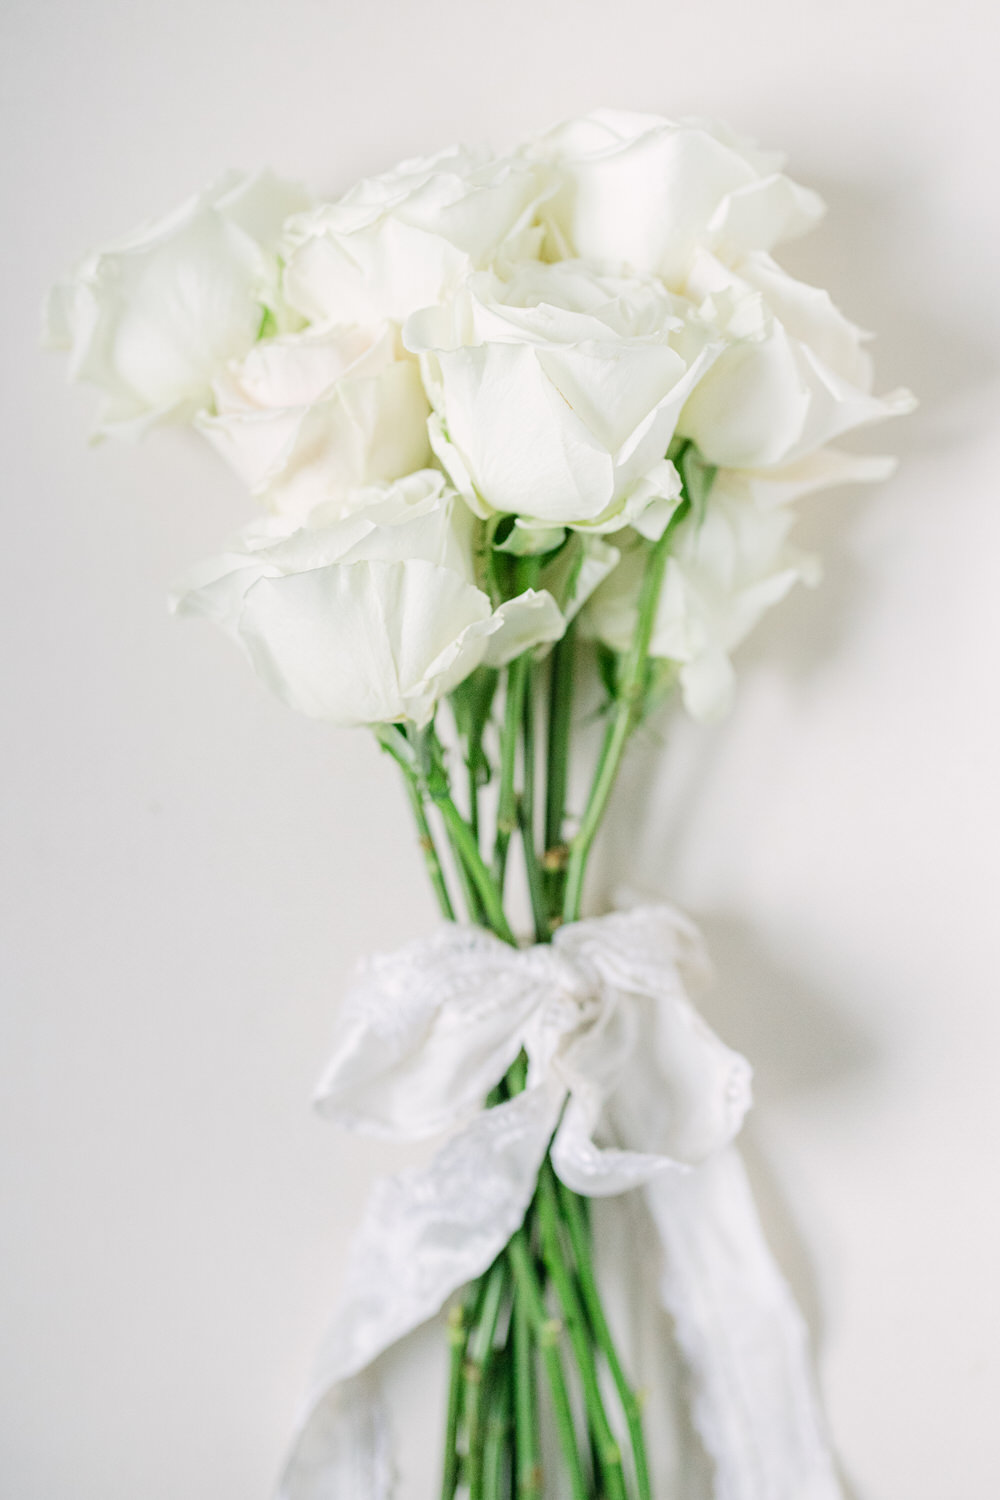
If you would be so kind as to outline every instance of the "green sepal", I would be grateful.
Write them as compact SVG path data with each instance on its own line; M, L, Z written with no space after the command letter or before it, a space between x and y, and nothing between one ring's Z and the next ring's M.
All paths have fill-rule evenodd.
M595 642L596 660L600 680L609 701L614 701L618 695L618 685L621 656L611 648L602 642Z
M689 501L696 525L700 526L703 522L709 496L718 470L717 466L707 464L694 444L689 442L675 461L682 478L684 493Z
M261 319L257 334L257 341L276 336L279 332L279 326L273 310L269 307L263 307Z
M519 556L543 556L557 551L563 544L566 538L566 527L531 527L522 525L517 519L501 541L494 543L496 550Z
M492 766L483 749L483 738L489 719L500 675L497 669L481 666L460 683L448 697L459 736L464 741L466 750L465 758L478 786L485 786L492 777Z

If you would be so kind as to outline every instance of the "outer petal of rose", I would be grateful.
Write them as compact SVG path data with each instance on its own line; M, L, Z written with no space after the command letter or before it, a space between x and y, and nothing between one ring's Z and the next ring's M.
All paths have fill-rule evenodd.
M478 494L495 510L528 514L555 525L598 516L614 497L613 461L566 402L543 371L535 350L527 345L502 344L443 351L435 356L442 372L449 444L458 452Z
M740 260L751 251L769 251L779 243L807 232L819 222L827 209L818 194L780 173L773 173L729 194L723 199L708 225L709 240L722 259Z
M232 173L232 185L218 193L217 206L229 221L236 225L269 253L276 252L285 225L290 216L306 210L311 197L299 183L286 181L267 169L248 175Z
M799 441L787 455L786 462L793 462L849 431L909 413L916 408L916 397L906 388L898 388L881 397L862 393L822 363L818 356L804 344L800 348L800 364L810 388L811 399L803 433Z
M604 447L613 454L627 458L638 445L638 436L654 423L661 412L667 413L654 434L654 450L640 468L664 456L679 412L691 386L684 381L689 368L681 354L666 343L622 342L618 344L593 340L582 344L555 345L541 349L537 358L547 377Z
M259 675L289 705L310 716L347 726L408 719L425 722L435 702L435 682L428 679L428 666L457 643L469 627L490 617L488 597L456 574L420 560L401 562L361 561L280 578L259 580L247 593L239 631Z
M284 288L290 303L306 316L318 321L363 322L387 317L400 322L415 308L439 301L449 288L457 283L469 263L465 254L438 234L391 219L381 227L363 230L350 236L319 232L292 249L285 271Z
M215 386L216 412L200 414L197 425L247 484L280 512L303 520L315 506L344 499L352 489L383 479L393 479L423 468L431 456L426 426L429 409L415 360L396 358L395 333L352 338L353 330L341 330L317 338L310 334L258 345L241 365L233 367Z
M46 319L49 342L70 349L70 376L98 385L104 394L97 431L136 435L151 422L165 418L186 419L208 398L210 382L229 358L243 354L257 336L262 306L274 299L276 268L271 252L283 217L307 200L303 192L266 174L248 179L229 173L161 221L144 226L85 260L73 278L57 286L51 295Z
M500 605L492 619L499 624L488 638L483 658L485 664L492 667L502 667L527 650L560 639L565 632L566 620L551 594L546 591L527 590L520 595Z
M771 247L780 240L809 228L823 209L818 197L778 174L781 157L761 153L715 127L615 111L598 111L565 124L532 144L531 152L556 165L564 184L545 209L561 252L659 274L671 285L680 286L698 246L718 247L725 256Z
M726 652L716 649L703 652L682 666L679 674L685 708L696 722L707 724L719 723L731 710L735 694L735 672Z
M311 319L354 322L388 317L400 323L414 310L440 302L467 271L482 264L527 229L534 204L542 191L536 174L524 161L485 161L458 147L432 158L404 163L395 171L359 184L338 203L324 206L291 222L284 246L286 262L285 283L289 301Z
M873 381L872 361L864 348L869 336L838 309L827 291L792 277L766 254L754 254L741 259L737 269L740 280L761 293L770 312L792 337L807 345L829 370L864 393L870 393Z
M692 394L680 417L679 430L694 441L706 462L732 468L761 468L784 461L801 439L810 410L810 390L802 372L797 349L780 325L774 325L766 338L759 342L746 341L734 344L721 355Z
M898 461L892 456L860 454L827 447L777 469L744 472L740 477L757 504L765 507L786 505L807 494L844 484L858 482L874 482L888 478L895 470Z
M280 566L264 564L250 553L233 550L195 564L171 590L168 601L171 612L181 616L201 615L218 625L233 639L240 643L239 625L246 593L265 574L276 577L281 576Z
M359 562L408 563L422 560L470 587L476 607L468 618L484 629L494 629L486 598L474 585L471 531L475 523L458 497L448 491L443 477L435 471L422 471L391 484L373 486L355 493L355 508L327 523L298 528L286 519L268 516L241 531L224 554L197 565L172 591L171 607L180 614L201 614L221 625L234 640L245 646L243 610L247 593L262 578L277 580ZM449 668L455 672L455 657L461 654L460 673L472 669L484 649L467 623L450 644ZM420 683L410 686L419 696L422 714L437 696L433 681L423 681L429 664L420 662ZM373 627L377 632L380 605L374 592L369 601ZM322 627L322 621L313 621L313 634ZM326 622L335 631L337 621ZM468 652L475 652L470 666Z
M568 185L552 199L548 212L577 255L600 262L627 264L631 269L660 274L671 284L681 276L708 222L727 193L752 181L754 173L745 161L699 126L673 126L653 116L630 116L607 111L582 122L571 122L537 144L537 150L561 166ZM602 127L606 136L603 150L597 144L597 133Z
M278 512L304 520L316 506L346 500L352 490L380 480L393 480L424 468L432 457L427 432L428 408L415 364L399 361L375 376L343 382L330 400L313 406L304 414L284 464L264 491L265 500Z
M729 297L746 308L758 303L763 313L762 336L740 340L722 354L699 385L682 413L679 430L694 440L709 461L730 468L762 469L796 462L844 432L912 409L913 397L900 390L880 399L871 395L872 364L863 347L865 335L839 312L827 293L790 277L765 254L751 255L732 270L711 254L700 254L687 281L690 296Z

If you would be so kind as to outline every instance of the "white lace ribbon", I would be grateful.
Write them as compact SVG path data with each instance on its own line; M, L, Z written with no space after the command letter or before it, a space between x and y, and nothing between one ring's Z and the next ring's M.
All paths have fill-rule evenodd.
M837 1500L840 1494L816 1405L803 1322L766 1245L734 1141L751 1101L749 1064L719 1040L694 1010L685 987L707 969L698 931L678 911L657 905L570 924L557 931L552 943L517 951L481 929L448 925L392 954L368 960L344 1004L337 1045L316 1096L322 1113L353 1131L408 1141L448 1132L449 1138L428 1165L377 1182L353 1247L339 1312L326 1336L280 1491L280 1500L390 1500L395 1491L391 1445L373 1361L440 1310L453 1293L489 1266L524 1218L547 1148L560 1178L575 1192L602 1197L642 1186L663 1248L658 1287L691 1375L693 1420L714 1466L715 1500ZM523 1050L528 1059L527 1088L512 1100L485 1111L481 1102Z

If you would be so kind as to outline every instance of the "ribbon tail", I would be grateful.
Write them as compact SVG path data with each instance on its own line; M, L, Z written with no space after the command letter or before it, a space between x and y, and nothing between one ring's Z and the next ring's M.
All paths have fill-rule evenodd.
M300 1430L281 1483L278 1500L342 1500L355 1496L362 1500L391 1500L395 1481L392 1436L388 1414L375 1373L367 1371L331 1387L315 1405Z
M479 1115L442 1147L428 1166L404 1171L376 1182L351 1252L340 1308L324 1342L303 1416L279 1489L279 1500L391 1500L395 1479L391 1440L372 1361L439 1312L452 1293L487 1269L523 1221L564 1098L560 1088L539 1086Z
M687 1173L663 1173L648 1183L644 1190L663 1249L660 1291L662 1302L671 1315L692 1382L692 1417L715 1469L715 1500L842 1500L814 1386L806 1327L791 1293L767 1246L740 1155L732 1145Z

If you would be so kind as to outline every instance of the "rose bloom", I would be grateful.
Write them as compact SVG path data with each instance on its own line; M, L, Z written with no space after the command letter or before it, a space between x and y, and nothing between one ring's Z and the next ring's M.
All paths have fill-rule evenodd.
M425 386L436 412L430 435L438 457L477 514L515 513L523 526L539 528L547 544L554 529L567 526L609 532L632 523L651 536L662 531L679 498L679 478L665 457L684 403L721 348L689 306L651 278L605 276L579 261L552 264L524 263L470 277L447 305L418 312L404 325L404 344L420 354Z
M404 161L390 171L358 183L341 199L296 216L288 225L282 245L288 302L311 321L349 323L402 322L414 310L443 301L469 271L488 265L501 252L508 256L534 255L542 236L535 215L542 193L538 170L525 159L494 157L455 146L430 157Z
M763 152L720 126L695 120L673 121L654 115L602 109L562 124L528 144L525 155L550 167L554 191L541 207L557 256L581 257L610 268L657 275L674 290L682 293L692 261L699 249L708 249L727 262L755 250L769 250L782 241L809 229L825 212L820 197L782 174L783 155Z
M279 291L278 239L285 219L310 201L303 190L266 173L249 176L230 172L162 220L146 225L85 259L71 278L56 285L47 299L44 336L49 346L69 350L71 378L96 385L102 392L97 428L100 434L136 435L158 420L187 421L211 399L211 384L228 360L242 356L255 343L267 314L279 324L285 317Z
M791 503L810 492L849 482L883 479L895 468L893 459L827 450L765 475L719 470L701 516L692 512L677 526L656 611L650 647L651 656L676 663L686 709L696 721L711 722L721 719L731 707L736 682L730 656L768 610L784 598L797 581L815 585L820 575L818 560L794 547L787 539L795 518ZM636 628L640 587L650 544L632 533L618 540L622 559L589 600L581 616L582 631L619 653L627 652Z
M233 362L212 382L213 410L199 415L197 425L251 489L279 513L303 520L315 506L336 504L358 488L376 481L395 479L425 467L431 456L427 431L429 408L415 359L402 350L395 327L385 324L372 330L355 326L308 330L261 341L240 361Z
M769 255L774 246L813 227L825 210L820 197L783 175L784 156L763 152L718 125L600 109L559 126L529 144L525 154L549 165L555 190L542 206L555 254L581 256L612 270L651 274L695 304L729 347L699 384L679 423L679 432L693 439L708 462L735 468L761 469L794 462L851 428L913 409L913 397L901 390L882 398L872 396L872 364L862 347L863 335L836 309L827 293L791 278Z
M696 257L686 282L689 295L699 302L702 316L738 333L694 392L682 415L678 430L693 440L710 464L759 471L795 464L846 432L914 409L912 393L898 389L881 398L873 394L873 362L864 347L865 335L836 308L827 292L791 278L764 252L748 255L733 269L706 252Z
M475 580L473 546L476 519L437 471L424 471L392 484L375 485L356 494L346 512L339 506L333 520L317 509L307 526L296 529L285 518L271 517L244 530L222 556L202 565L177 587L172 604L177 612L206 615L224 628L245 650L258 674L288 705L312 717L347 726L408 720L422 726L431 719L437 702L481 664L500 666L531 647L560 638L565 622L550 593L528 591L495 609Z

